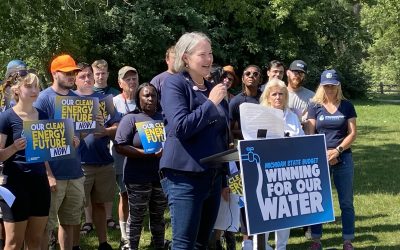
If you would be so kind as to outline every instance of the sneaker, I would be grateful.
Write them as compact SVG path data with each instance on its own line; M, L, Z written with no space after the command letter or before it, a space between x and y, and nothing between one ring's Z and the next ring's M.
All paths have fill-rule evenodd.
M167 249L172 249L172 241L165 239L164 242L164 249L169 250Z
M106 242L104 242L100 244L98 248L98 250L113 250L111 246L112 245L110 245Z
M318 242L313 241L310 246L309 249L310 250L322 250L322 244Z
M266 244L265 249L268 250L273 250L273 248L268 244Z
M305 230L305 237L307 240L311 240L312 238L311 231L311 227L307 227L307 230Z
M349 241L345 241L347 242L344 242L343 246L343 250L353 250L354 248L351 242Z
M242 250L252 250L253 248L253 244L252 240L244 240L242 243Z
M129 240L127 239L121 238L119 248L121 250L129 250L130 246Z

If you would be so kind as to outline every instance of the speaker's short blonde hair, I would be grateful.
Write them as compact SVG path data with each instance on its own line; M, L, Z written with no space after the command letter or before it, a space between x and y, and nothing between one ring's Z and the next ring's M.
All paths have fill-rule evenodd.
M192 32L190 33L186 33L182 35L178 41L175 46L175 57L174 68L175 72L180 72L184 70L186 65L183 59L183 56L185 53L190 54L192 53L195 46L200 42L204 40L205 40L211 44L211 41L208 36L203 33L199 32Z

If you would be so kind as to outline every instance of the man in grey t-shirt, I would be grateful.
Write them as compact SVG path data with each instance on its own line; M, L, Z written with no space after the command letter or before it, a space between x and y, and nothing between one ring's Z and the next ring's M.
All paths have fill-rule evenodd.
M289 93L289 103L288 105L291 110L298 115L301 122L305 122L307 109L312 99L315 94L314 92L302 86L307 72L307 65L304 61L300 60L296 60L291 63L289 68L286 72L287 76L288 86L287 86Z
M289 95L289 101L288 105L291 110L298 115L300 121L303 127L303 131L307 131L307 110L310 103L315 94L314 92L302 86L304 82L305 76L307 72L307 65L304 61L300 60L295 60L290 64L289 68L286 72L288 84L287 88ZM303 228L306 238L311 239L311 228L307 226Z

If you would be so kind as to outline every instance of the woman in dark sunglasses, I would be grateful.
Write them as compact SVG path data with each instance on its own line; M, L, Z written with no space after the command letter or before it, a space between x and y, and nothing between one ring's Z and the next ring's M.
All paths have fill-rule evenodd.
M20 77L24 77L25 76L29 73L35 73L35 71L30 69L28 71L26 68L26 64L19 60L12 60L7 67L7 71L6 72L4 81L1 83L0 90L0 112L4 112L7 109L11 107L15 104L15 102L11 97L10 87L18 76Z
M11 82L11 94L16 103L13 107L0 114L0 161L3 161L4 167L3 174L7 176L6 183L2 185L13 193L16 197L14 202L10 208L4 200L0 200L0 205L3 215L6 236L5 249L21 249L24 241L27 249L40 249L41 240L45 229L49 212L50 202L50 190L49 183L52 185L55 181L47 162L31 163L26 162L25 154L26 140L23 133L23 121L33 121L47 119L47 115L43 112L33 107L33 103L37 98L40 90L39 80L36 74L21 71L13 74Z

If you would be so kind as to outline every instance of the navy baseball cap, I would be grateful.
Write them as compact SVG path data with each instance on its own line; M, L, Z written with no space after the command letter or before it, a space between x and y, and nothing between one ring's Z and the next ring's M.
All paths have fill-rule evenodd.
M331 70L325 70L321 75L320 81L320 85L339 85L340 83L339 76L337 72L333 69Z

